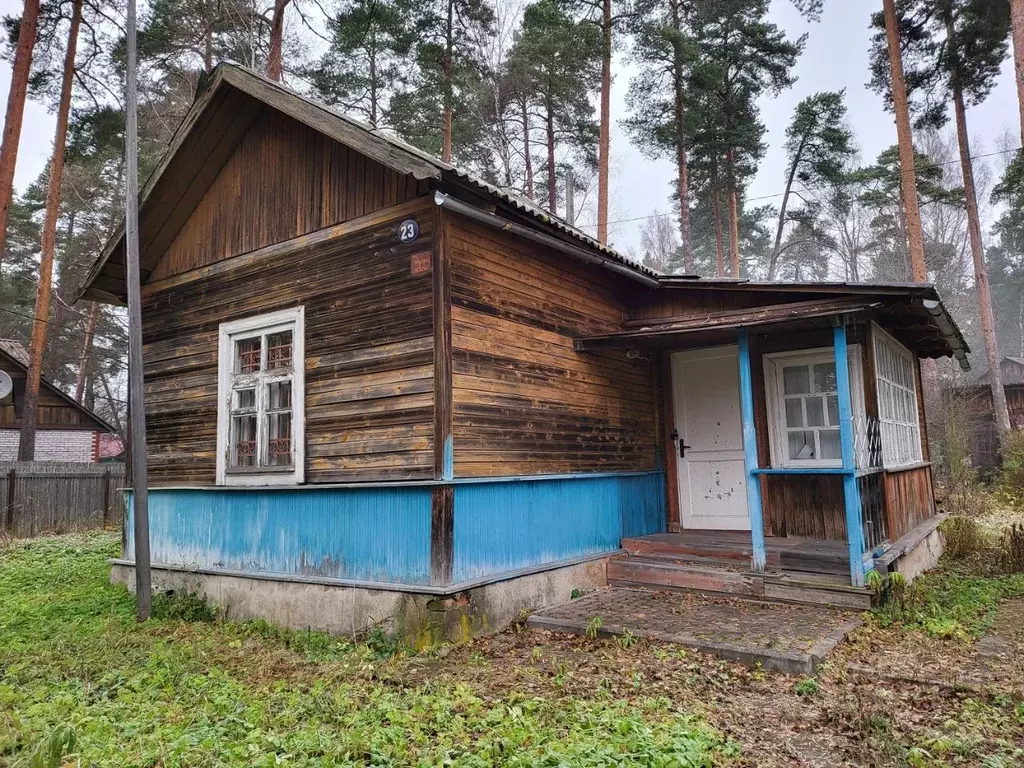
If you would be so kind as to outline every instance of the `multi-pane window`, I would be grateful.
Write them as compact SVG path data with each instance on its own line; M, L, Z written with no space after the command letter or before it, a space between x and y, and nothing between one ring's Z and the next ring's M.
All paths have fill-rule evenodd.
M765 372L773 466L790 467L842 467L842 459L837 378L833 351L829 348L793 353L782 353L765 356ZM854 409L854 433L863 419L863 394L859 348L855 345L850 350L851 401ZM859 467L861 461L859 454L856 458Z
M303 311L299 308L223 324L220 330L220 409L218 431L218 482L230 484L262 484L301 481L303 457L302 435L303 341Z
M891 336L875 326L873 331L878 404L883 462L885 469L915 464L922 460L922 452L916 393L915 361L911 353Z

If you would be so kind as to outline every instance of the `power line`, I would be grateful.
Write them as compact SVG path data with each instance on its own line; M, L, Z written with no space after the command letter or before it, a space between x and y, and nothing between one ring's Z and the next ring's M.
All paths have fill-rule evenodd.
M608 225L618 224L665 217L675 215L674 213L666 212L609 221ZM970 157L971 161L999 155L1011 154L1019 152L1021 148L1001 150ZM755 202L784 196L786 192L779 192L759 196L744 198L744 202ZM792 191L811 193L816 192L823 192L822 188L801 187L801 189ZM942 167L948 165L959 164L959 160L955 159L938 163L933 163L934 166ZM579 228L596 226L595 222L575 225Z

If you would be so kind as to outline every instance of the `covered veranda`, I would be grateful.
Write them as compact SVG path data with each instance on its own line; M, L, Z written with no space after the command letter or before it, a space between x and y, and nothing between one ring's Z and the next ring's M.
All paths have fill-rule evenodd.
M956 354L965 367L967 346L937 297L916 286L906 291L850 291L845 294L685 316L646 317L627 320L619 332L577 339L579 351L622 349L630 356L650 355L661 372L661 427L664 431L668 533L623 543L627 551L647 549L691 566L731 564L753 576L816 576L858 587L894 543L935 516L919 360Z

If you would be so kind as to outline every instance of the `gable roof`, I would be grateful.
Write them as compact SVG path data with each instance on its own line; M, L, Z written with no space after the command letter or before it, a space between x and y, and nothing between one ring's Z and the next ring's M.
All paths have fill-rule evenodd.
M13 339L0 339L0 368L13 366L19 370L27 377L30 360L29 354L21 342ZM62 400L69 406L77 410L90 420L102 431L114 433L116 429L90 409L82 405L53 384L44 377L41 380L41 387L51 394Z
M402 174L435 181L437 187L483 203L477 206L436 190L434 202L523 237L541 241L583 261L604 267L654 288L694 288L739 291L780 291L845 296L880 295L911 304L945 354L954 354L966 370L969 348L932 285L899 283L784 283L690 276L666 276L637 263L527 200L428 154L389 133L367 125L234 63L219 64L176 132L164 156L140 192L140 226L141 276L144 283L160 258L265 106L276 110ZM126 293L124 258L123 224L107 243L75 297L122 304Z
M164 251L253 123L261 107L268 106L402 174L408 174L419 180L432 179L483 197L496 208L518 215L542 231L546 230L563 241L574 243L651 281L658 273L625 257L528 200L496 186L427 153L382 130L376 129L234 63L219 63L176 132L166 152L140 192L140 229L141 275L144 282ZM88 273L76 297L121 304L125 294L124 229L123 221ZM195 151L182 151L186 144Z

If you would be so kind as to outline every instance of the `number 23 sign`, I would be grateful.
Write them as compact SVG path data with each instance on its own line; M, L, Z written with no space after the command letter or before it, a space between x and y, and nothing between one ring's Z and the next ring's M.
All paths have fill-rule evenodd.
M399 240L404 243L412 242L419 236L419 225L414 219L408 219L401 222L398 229Z

